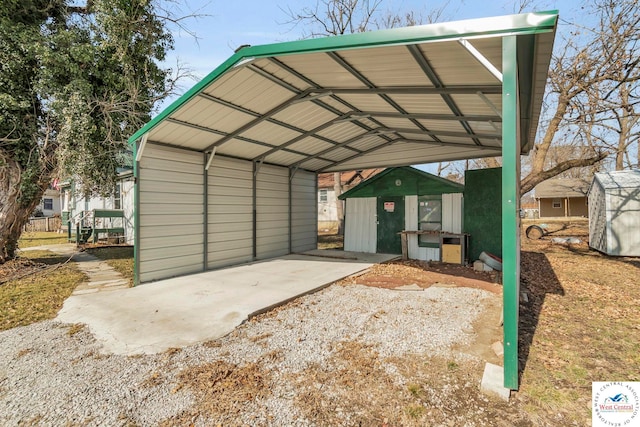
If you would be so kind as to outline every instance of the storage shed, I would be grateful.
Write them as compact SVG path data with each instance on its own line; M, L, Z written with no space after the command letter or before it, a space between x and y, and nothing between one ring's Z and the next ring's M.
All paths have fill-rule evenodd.
M398 254L402 253L400 232L424 230L438 232L434 234L407 234L408 257L412 259L441 261L441 242L439 232L462 233L462 197L463 185L447 180L412 167L390 168L344 193L339 198L346 201L344 247L348 251Z
M519 211L520 155L530 151L534 143L558 19L557 11L550 11L436 24L242 48L128 139L135 152L135 284L315 248L317 239L316 175L322 173L498 156L503 158L501 188L503 262L505 346L505 387L517 388L518 379Z
M590 247L608 255L621 256L640 256L640 170L634 170L596 173L589 191L589 243Z

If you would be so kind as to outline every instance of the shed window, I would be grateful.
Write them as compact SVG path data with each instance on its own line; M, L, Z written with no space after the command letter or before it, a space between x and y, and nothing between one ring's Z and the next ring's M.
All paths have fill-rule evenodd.
M320 202L327 202L328 200L328 191L325 189L321 189L319 192L319 198Z
M425 247L439 247L439 232L442 228L442 203L441 196L419 196L418 199L418 223L420 230L424 230L433 231L433 234L423 234L419 235L419 245Z
M121 185L122 184L118 183L115 188L114 195L114 209L122 209L121 196Z
M552 203L552 207L555 208L561 208L561 200L557 199L554 199Z
M44 198L43 201L43 209L46 210L53 210L53 199L49 198Z

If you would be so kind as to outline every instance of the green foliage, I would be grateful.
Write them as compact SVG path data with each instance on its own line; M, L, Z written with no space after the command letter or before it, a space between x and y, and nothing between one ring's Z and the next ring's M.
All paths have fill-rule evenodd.
M4 0L0 13L0 160L17 160L22 172L20 197L22 205L28 206L57 171L63 176L80 176L85 192L109 193L114 186L120 152L127 149L126 139L149 119L154 103L167 95L173 82L169 77L170 70L162 70L158 64L173 46L173 40L164 23L156 14L157 2L145 0L96 0L88 2L85 9L68 0Z

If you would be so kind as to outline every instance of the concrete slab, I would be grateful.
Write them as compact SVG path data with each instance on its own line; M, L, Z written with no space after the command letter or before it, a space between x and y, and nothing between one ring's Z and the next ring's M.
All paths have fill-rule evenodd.
M484 372L481 383L481 392L494 395L505 401L509 402L510 394L510 390L504 387L504 372L503 367L489 363L486 363Z
M357 259L344 259L305 255L292 255L270 260L229 268L169 279L130 288L97 293L74 295L67 299L55 320L67 323L85 323L100 342L107 353L126 354L157 353L168 349L219 338L226 335L252 315L323 287L335 281L368 268L376 262L385 261L397 256L391 255L350 253Z

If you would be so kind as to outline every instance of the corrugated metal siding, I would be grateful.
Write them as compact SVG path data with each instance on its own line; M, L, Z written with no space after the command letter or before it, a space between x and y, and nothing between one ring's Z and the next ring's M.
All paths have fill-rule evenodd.
M140 237L139 260L140 281L145 282L203 270L203 233L204 229L203 218L204 209L202 196L203 192L203 154L195 152L170 148L148 143L143 153L139 169L139 203ZM171 159L171 172L167 172L167 159Z
M443 231L451 233L462 233L463 203L463 193L452 193L450 194L442 194L442 227Z
M289 187L289 169L270 165L262 165L256 177L257 199L257 244L257 259L264 259L289 254L289 199L288 195Z
M438 248L434 248L420 247L418 243L418 235L408 235L408 255L410 259L415 259L427 261L431 260L438 261L440 260L440 252ZM405 229L412 231L418 230L418 195L410 195L405 197ZM443 218L446 214L443 205Z
M602 187L595 182L589 194L589 246L601 252L607 252L607 240L606 236L607 230L607 214L605 193Z
M292 252L302 252L315 249L317 248L317 203L316 199L317 195L316 174L311 172L301 171L297 171L293 177L292 182L292 241Z
M208 172L208 269L253 261L253 226L252 211L253 207L252 174L253 167L252 162L217 156L213 160Z
M376 253L377 232L376 217L376 197L368 198L348 198L346 201L344 250L349 251L372 253Z
M619 189L611 189L607 190L607 216L610 220L610 225L608 233L608 254L618 256L640 256L640 197L638 188L623 188Z

